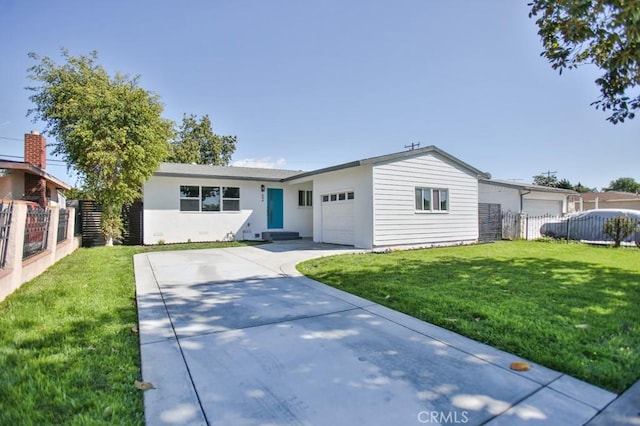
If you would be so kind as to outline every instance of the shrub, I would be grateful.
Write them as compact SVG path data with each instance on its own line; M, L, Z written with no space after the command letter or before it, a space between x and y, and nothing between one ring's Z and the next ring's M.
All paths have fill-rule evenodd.
M626 216L619 216L617 217L606 220L603 226L603 232L614 240L614 246L619 247L622 241L633 233L637 229L638 225L634 219Z

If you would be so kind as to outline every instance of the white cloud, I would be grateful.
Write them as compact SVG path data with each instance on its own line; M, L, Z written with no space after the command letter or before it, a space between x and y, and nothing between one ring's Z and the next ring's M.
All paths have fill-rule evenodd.
M267 169L283 168L286 163L286 159L281 158L274 160L270 157L266 157L258 159L249 158L245 159L237 160L231 163L232 166L239 167L269 168Z

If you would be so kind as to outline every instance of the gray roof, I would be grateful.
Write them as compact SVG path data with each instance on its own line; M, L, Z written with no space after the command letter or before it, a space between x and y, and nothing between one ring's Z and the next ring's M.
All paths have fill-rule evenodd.
M451 155L443 151L435 146L431 145L423 148L405 151L379 156L364 159L337 165L308 172L304 172L284 180L291 180L319 174L358 166L366 164L374 164L418 156L425 154L432 153L436 154L455 164L473 174L479 178L490 178L490 174L479 170Z
M601 201L640 201L640 194L634 193L625 192L617 191L608 191L604 192L592 192L580 194L584 201L593 202L597 197Z
M239 167L229 166L221 166L190 164L168 163L161 163L159 170L153 174L157 176L188 177L198 176L202 177L223 179L246 180L281 181L288 177L300 174L301 170L286 170L262 168Z
M555 193L560 193L568 195L576 195L580 194L576 191L567 189L551 187L544 186L525 183L521 183L510 181L501 180L495 179L480 179L480 183L506 187L522 190Z
M479 170L432 145L427 147L368 158L312 171L288 170L224 166L199 165L195 164L162 163L158 171L153 174L157 176L190 177L197 176L222 179L276 181L283 182L348 168L355 167L366 164L375 164L433 153L464 169L479 178L490 178L490 174Z

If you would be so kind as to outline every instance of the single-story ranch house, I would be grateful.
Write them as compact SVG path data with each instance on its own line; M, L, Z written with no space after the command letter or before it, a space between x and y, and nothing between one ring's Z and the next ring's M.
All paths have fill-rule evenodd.
M352 245L359 248L371 248L380 246L472 243L478 239L478 179L490 179L489 175L433 146L360 160L308 172L268 169L163 163L143 187L143 243L147 244L226 240L262 240L268 233L291 232L318 242Z

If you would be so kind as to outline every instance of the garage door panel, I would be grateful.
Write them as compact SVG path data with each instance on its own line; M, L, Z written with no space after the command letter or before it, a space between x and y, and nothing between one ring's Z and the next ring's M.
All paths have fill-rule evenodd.
M350 245L354 245L354 201L343 201L325 202L322 206L322 241L328 243Z
M562 201L554 200L547 200L525 199L523 205L523 210L530 216L541 216L546 215L557 216L562 214Z

